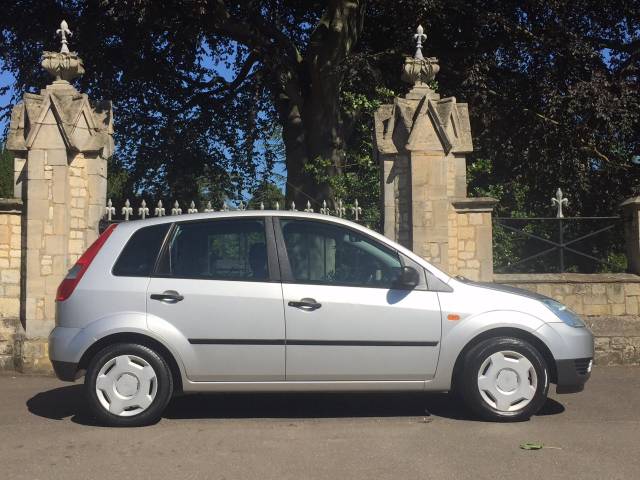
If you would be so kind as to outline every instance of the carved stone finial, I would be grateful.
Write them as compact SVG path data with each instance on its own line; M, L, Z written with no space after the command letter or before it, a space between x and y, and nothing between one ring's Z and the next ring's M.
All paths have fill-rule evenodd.
M68 48L67 35L70 37L74 34L69 30L68 25L64 19L60 25L60 29L56 30L56 36L60 36L61 42L61 46L60 53L65 53L69 54L70 52Z
M76 52L70 52L67 43L67 35L71 36L72 34L68 27L67 23L63 20L59 28L56 32L61 38L61 48L60 52L51 52L47 51L43 52L42 61L42 66L48 73L54 77L55 81L53 82L56 87L61 87L68 88L69 81L85 73L84 69L83 62Z
M425 58L422 53L423 42L427 37L422 26L418 26L414 38L416 41L416 54L412 57L406 57L402 76L402 80L412 85L412 89L406 98L421 98L425 96L434 97L438 95L428 86L435 78L440 69L437 57L429 57Z
M416 30L416 34L414 34L414 38L416 41L416 52L414 58L420 59L424 59L422 52L422 41L426 41L427 37L422 26L420 24Z

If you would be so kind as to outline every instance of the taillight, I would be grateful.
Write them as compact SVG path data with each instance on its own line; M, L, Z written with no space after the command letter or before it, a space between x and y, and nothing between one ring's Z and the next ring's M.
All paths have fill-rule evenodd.
M83 254L69 271L66 276L60 284L57 290L56 301L64 301L69 298L78 284L82 277L97 254L117 225L118 224L110 224L104 231Z

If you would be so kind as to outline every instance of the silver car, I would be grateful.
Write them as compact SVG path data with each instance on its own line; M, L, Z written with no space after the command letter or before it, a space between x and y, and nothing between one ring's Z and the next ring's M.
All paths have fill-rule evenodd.
M550 382L556 384L558 393L580 392L590 375L593 353L593 335L573 312L552 299L516 289L449 276L409 250L358 224L324 215L276 211L252 211L196 214L128 222L109 226L69 272L57 291L57 324L49 339L50 358L59 379L73 381L85 374L86 397L92 413L104 424L120 426L144 425L158 420L174 393L204 392L327 391L451 391L460 395L473 412L484 419L506 421L525 420L538 411L545 402Z

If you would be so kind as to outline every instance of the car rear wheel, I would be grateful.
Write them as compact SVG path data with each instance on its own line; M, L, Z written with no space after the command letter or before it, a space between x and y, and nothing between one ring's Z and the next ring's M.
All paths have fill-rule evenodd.
M151 424L159 420L173 393L173 381L170 369L164 359L150 348L137 344L115 344L105 348L96 355L89 365L85 379L85 390L91 412L101 423L111 426L139 426Z
M461 381L461 393L467 405L477 414L484 419L494 421L517 421L526 420L539 411L546 401L548 390L548 370L543 357L532 345L522 339L506 337L486 339L472 348L465 356Z

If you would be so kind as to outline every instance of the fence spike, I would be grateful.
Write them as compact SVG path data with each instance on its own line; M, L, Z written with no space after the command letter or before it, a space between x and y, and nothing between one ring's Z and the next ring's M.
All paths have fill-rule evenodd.
M171 213L173 215L180 215L182 214L182 210L179 205L179 202L176 200L174 203L174 208L172 208Z
M238 210L243 211L247 208L246 207L243 201L241 200L238 206Z
M291 205L290 211L297 211L296 208L294 200L293 202L292 200Z
M312 213L314 212L313 207L312 209L309 199L306 204L306 208L303 210L308 213Z
M220 211L222 212L226 212L229 211L229 208L226 202L227 201L223 201L223 205Z
M209 213L215 211L213 210L211 201L208 201L204 210L204 212Z
M556 192L555 198L551 197L551 206L557 205L557 211L556 218L564 218L563 211L563 205L568 207L568 198L563 197L563 192L559 187Z
M354 217L354 220L357 221L359 220L359 217L362 212L362 208L360 207L357 199L355 199L353 208L352 206L351 209L351 210Z
M198 213L198 209L197 209L194 201L192 200L190 204L190 206L187 212L190 214L194 213Z
M343 203L341 199L339 199L337 204L336 211L336 212L340 219L341 218L346 215L346 209L343 205Z
M327 206L326 200L323 200L322 206L320 209L320 213L323 214L329 215L330 214L330 210Z
M162 200L159 200L157 206L154 211L154 215L158 217L166 216L165 215L165 209L163 206Z
M130 203L129 199L126 199L124 206L123 206L121 211L124 216L125 221L129 221L129 216L133 214L133 209L130 205Z
M109 198L107 202L107 206L105 208L105 212L107 216L107 219L110 223L112 220L112 216L115 215L115 207L113 207L112 200Z
M145 219L148 214L149 216L149 209L146 205L146 201L142 198L141 205L138 209L138 216L139 216L143 219Z
M275 206L275 210L280 210L280 205L278 201L276 201Z
M265 208L264 204L261 200L259 208L260 210L264 210Z

